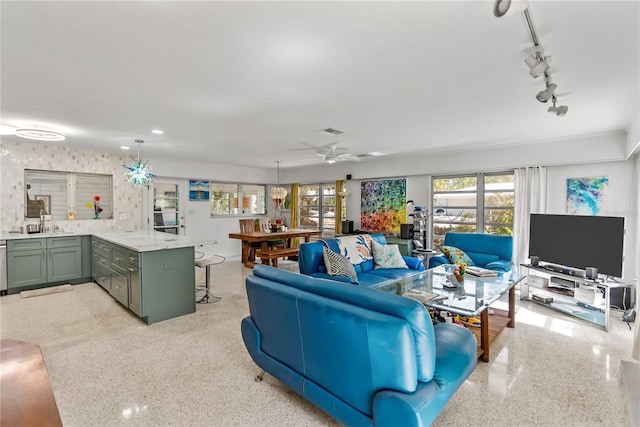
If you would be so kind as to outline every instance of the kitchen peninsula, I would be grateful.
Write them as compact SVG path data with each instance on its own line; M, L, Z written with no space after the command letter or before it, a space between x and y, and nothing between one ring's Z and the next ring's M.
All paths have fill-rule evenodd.
M5 236L7 241L7 269L10 293L16 293L22 290L44 287L61 283L77 283L83 279L91 278L102 287L115 299L149 324L195 312L195 287L194 246L208 243L183 236L152 231L134 231L130 232L95 232L90 235L82 234L34 234L30 235L12 234ZM64 271L64 279L50 273ZM62 251L67 255L55 258L56 251ZM70 252L71 247L77 248Z

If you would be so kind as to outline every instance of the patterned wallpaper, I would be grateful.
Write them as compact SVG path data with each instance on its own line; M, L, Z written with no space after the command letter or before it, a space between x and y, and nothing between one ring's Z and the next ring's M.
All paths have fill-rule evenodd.
M70 221L55 217L52 222L63 231L90 233L94 231L119 231L140 229L142 222L142 188L132 188L123 175L124 169L121 165L129 162L129 155L117 155L112 153L70 149L62 143L35 143L19 141L0 141L0 234L16 231L20 227L30 223L37 223L38 219L25 217L25 198L24 169L32 169L109 174L113 175L113 219L83 220Z

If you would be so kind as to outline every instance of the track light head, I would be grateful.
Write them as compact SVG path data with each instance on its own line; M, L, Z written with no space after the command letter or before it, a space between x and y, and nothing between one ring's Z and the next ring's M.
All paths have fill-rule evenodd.
M552 83L547 85L546 89L541 91L536 95L536 99L540 102L545 103L549 101L553 97L553 93L557 87L558 86Z
M510 15L516 12L522 11L528 7L528 0L495 0L494 3L493 13L495 17L500 17L504 16L508 14Z
M556 107L554 102L553 106L548 108L548 112L554 113L558 116L560 117L565 116L568 111L568 106L562 106Z
M535 78L541 75L549 68L549 64L545 60L541 60L534 55L530 55L525 59L525 63L529 66L530 70L530 75Z

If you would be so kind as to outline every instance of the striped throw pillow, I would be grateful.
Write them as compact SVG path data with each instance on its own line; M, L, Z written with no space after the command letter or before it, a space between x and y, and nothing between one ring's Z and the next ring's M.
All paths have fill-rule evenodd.
M340 254L333 251L326 247L323 247L323 255L324 261L327 271L329 275L338 276L344 276L352 278L357 280L357 275L353 266L349 260L344 256Z

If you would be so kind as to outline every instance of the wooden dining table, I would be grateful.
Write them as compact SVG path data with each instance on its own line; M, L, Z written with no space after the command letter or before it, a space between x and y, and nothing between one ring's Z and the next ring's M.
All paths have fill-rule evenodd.
M261 250L266 252L269 248L269 242L276 240L284 240L286 248L291 246L291 239L296 238L303 237L305 242L309 242L311 236L319 236L322 230L316 229L288 229L287 231L269 232L258 231L250 232L229 233L229 238L242 240L242 263L249 268L253 268L255 261L255 256L250 249L250 245L257 242L261 243Z

